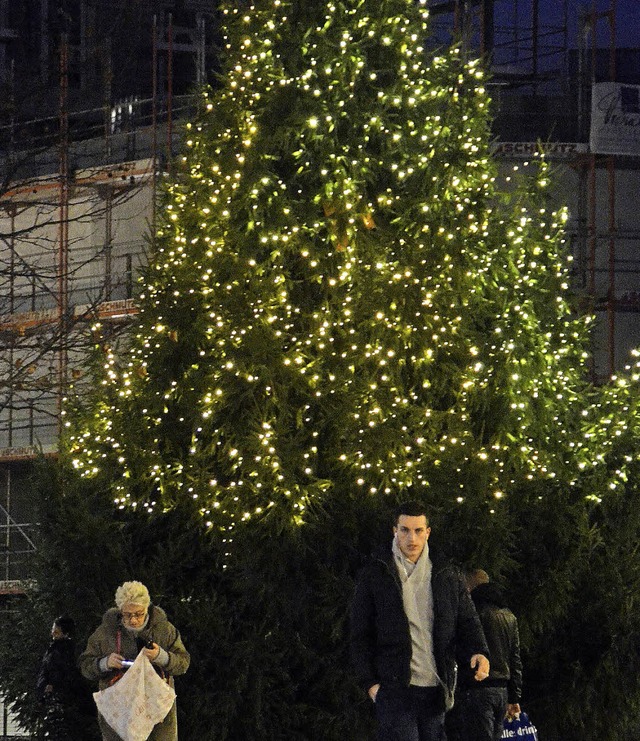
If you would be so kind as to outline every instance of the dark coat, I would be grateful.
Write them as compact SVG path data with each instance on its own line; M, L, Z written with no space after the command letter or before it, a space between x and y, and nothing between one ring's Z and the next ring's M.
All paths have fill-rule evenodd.
M471 596L481 621L491 656L491 661L489 678L481 686L506 686L508 693L508 703L520 703L522 689L522 667L518 626L516 617L508 608L501 592L493 583L480 584L472 590ZM462 670L460 674L460 686L477 688L478 684L467 670Z
M366 689L378 683L397 683L408 686L410 680L410 664L412 651L410 630L402 599L402 586L390 547L378 550L360 573L352 602L350 643L352 660L359 683ZM451 707L456 680L456 655L469 664L473 654L489 655L478 616L458 571L440 558L431 547L428 554L432 562L432 586L434 611L433 648L437 671L444 690L446 708Z
M76 665L75 646L74 641L69 637L52 640L43 657L37 681L38 696L43 703L43 728L47 739L54 741L86 741L94 736L90 729L95 726L95 706L88 686L83 679Z
M53 691L61 700L65 702L79 694L79 689L82 685L82 681L76 665L75 648L74 642L69 638L61 638L51 641L43 657L37 681L37 690L41 699L45 699L45 688L50 685Z
M119 609L113 608L109 610L103 616L102 623L89 638L87 647L80 657L79 664L83 675L89 680L98 681L100 690L106 688L117 673L114 669L104 673L100 671L99 663L102 658L117 651L117 637L120 632L120 648L119 653L128 659L134 660L147 640L152 640L164 649L169 654L169 662L164 671L171 686L174 686L173 676L185 673L191 661L178 631L168 620L163 609L153 605L149 609L149 620L147 625L135 639L123 626Z

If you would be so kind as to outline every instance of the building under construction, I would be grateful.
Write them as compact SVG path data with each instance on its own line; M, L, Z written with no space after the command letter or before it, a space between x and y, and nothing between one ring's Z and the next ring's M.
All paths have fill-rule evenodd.
M116 333L135 310L133 286L153 234L157 184L170 167L181 122L191 109L194 91L216 71L217 27L212 0L0 0L0 158L2 174L0 189L0 373L0 593L15 593L29 576L29 556L35 548L36 517L28 495L28 470L36 454L55 455L62 396L70 381L81 382L92 321L99 318ZM585 0L583 8L568 0L430 0L434 45L456 39L489 62L495 113L495 151L506 167L516 166L542 147L556 166L556 201L569 206L568 234L575 258L574 282L588 309L597 313L593 380L604 379L627 364L631 347L640 346L640 207L640 153L594 151L592 144L592 92L596 83L626 85L629 111L639 114L640 50L616 47L616 0Z
M629 49L616 44L619 14L615 0L472 0L430 0L434 25L444 40L458 37L489 60L494 111L495 154L504 160L505 168L531 156L541 147L555 166L555 197L558 205L569 206L568 234L574 258L573 286L582 298L585 311L593 312L597 319L593 337L593 379L597 384L629 365L631 348L640 347L640 219L638 213L640 185L640 135L627 143L603 141L599 135L599 102L614 94L628 129L640 124L640 43Z
M29 559L36 547L37 518L29 491L29 474L36 456L55 454L59 430L61 399L70 382L81 384L93 322L98 318L115 333L135 310L131 297L139 268L143 264L153 224L157 178L167 171L177 137L177 122L186 116L197 89L215 69L216 25L211 2L200 0L178 2L101 0L0 0L0 378L0 602L22 592L30 573Z

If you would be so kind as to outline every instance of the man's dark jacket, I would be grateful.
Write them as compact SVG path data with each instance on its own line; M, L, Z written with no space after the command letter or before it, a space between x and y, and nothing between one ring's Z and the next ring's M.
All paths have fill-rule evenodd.
M507 687L508 703L520 703L522 688L522 668L518 626L516 617L507 607L501 591L492 583L480 584L472 590L471 596L481 621L491 656L491 661L489 678L478 685L469 671L462 666L459 679L461 687L474 688L496 686Z
M403 607L401 583L390 546L376 552L360 573L351 607L351 628L350 643L352 660L359 683L366 689L376 684L397 683L408 686L410 682L410 665L412 650L409 623ZM433 648L437 671L444 690L446 708L451 707L456 679L456 655L469 664L472 656L479 653L490 658L477 613L458 572L450 565L439 558L431 547L428 554L432 562L432 585L434 613Z

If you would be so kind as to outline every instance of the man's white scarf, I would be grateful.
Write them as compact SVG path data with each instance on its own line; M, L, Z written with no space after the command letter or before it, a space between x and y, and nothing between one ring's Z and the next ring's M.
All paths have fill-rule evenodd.
M435 659L433 651L433 623L434 617L431 578L432 565L429 556L428 542L415 565L407 559L401 551L394 537L392 549L402 586L402 593L404 609L409 622L412 645L411 672L411 684L421 686L436 686L438 682Z

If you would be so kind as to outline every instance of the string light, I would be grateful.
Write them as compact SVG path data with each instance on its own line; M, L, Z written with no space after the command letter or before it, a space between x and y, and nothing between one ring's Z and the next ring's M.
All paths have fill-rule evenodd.
M542 156L501 178L489 152L490 105L479 60L470 60L456 47L429 60L422 46L430 17L423 0L304 3L276 1L239 8L223 2L227 64L222 88L202 91L200 117L187 124L180 172L168 187L152 256L142 284L139 323L125 352L104 351L101 379L91 413L68 422L67 451L80 476L110 476L116 507L168 508L185 496L196 502L208 526L230 531L240 523L276 513L299 525L328 492L358 491L367 496L396 492L411 485L427 490L435 479L452 483L443 494L459 507L480 490L489 512L508 500L515 481L572 478L605 464L593 447L625 433L622 422L599 423L603 403L616 410L630 387L620 382L598 407L575 412L583 393L588 319L576 319L571 306L563 230L568 214L548 210L546 191L551 178ZM625 479L623 463L609 481L613 490Z

